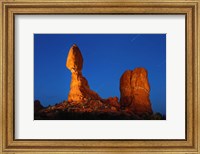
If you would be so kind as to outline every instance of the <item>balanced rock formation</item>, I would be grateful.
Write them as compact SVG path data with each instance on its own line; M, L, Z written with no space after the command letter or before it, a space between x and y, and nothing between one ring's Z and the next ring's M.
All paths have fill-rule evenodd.
M68 96L68 101L71 102L75 102L80 103L86 100L99 100L101 99L99 95L95 92L91 90L90 89L88 82L84 76L83 78L82 72L83 62L83 58L81 53L78 47L74 44L70 49L68 55L66 63L66 67L70 70L72 74L71 79L70 90Z
M143 68L137 68L132 71L130 70L125 71L123 75L121 76L120 81L120 93L121 95L120 100L121 106L125 107L126 109L130 110L134 113L140 115L146 113L152 114L152 111L150 99L149 100L150 86L148 80L148 75L147 70L146 70Z

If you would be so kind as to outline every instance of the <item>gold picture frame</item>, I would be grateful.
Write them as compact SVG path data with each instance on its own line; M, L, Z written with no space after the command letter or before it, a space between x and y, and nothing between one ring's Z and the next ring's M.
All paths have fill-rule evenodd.
M0 21L0 78L0 115L0 135L1 139L0 142L1 146L0 153L10 154L11 153L59 153L200 153L200 112L199 103L200 96L199 92L200 86L200 52L199 48L200 44L200 28L199 24L200 20L200 0L146 0L142 1L138 0L95 0L91 1L87 0L52 0L2 0L0 3L1 12ZM14 59L15 53L14 30L14 18L16 14L162 14L184 14L186 18L186 64L186 139L182 140L117 140L18 140L14 139L14 96Z

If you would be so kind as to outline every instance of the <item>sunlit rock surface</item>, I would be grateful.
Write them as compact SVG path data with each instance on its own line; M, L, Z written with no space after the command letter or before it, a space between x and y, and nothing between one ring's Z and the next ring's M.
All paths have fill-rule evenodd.
M132 71L130 70L125 71L121 77L120 80L120 93L121 95L120 100L121 106L126 108L136 114L142 114L147 113L151 114L152 112L151 104L150 99L150 86L148 80L148 74L146 69L142 68L137 68Z

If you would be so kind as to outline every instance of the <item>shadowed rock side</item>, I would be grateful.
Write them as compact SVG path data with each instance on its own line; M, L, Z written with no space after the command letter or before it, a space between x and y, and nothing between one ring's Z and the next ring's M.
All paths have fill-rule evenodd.
M120 79L120 93L121 95L120 100L121 106L131 111L136 114L140 115L144 113L147 113L152 114L152 112L151 103L149 98L150 88L150 84L149 86L147 71L143 68L137 68L132 71L130 70L125 71L121 78Z
M45 108L41 105L41 104L39 100L35 100L34 103L34 112L37 112Z
M71 102L75 102L79 103L88 99L101 99L99 95L95 92L91 90L90 89L88 82L84 76L83 78L82 72L83 62L83 58L81 53L79 49L76 45L73 45L70 49L68 55L66 63L66 66L71 72L72 73L71 78L70 90L68 96L68 101Z

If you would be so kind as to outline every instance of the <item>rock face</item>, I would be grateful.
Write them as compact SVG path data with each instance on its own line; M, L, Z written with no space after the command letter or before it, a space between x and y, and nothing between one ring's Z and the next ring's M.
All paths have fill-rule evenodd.
M142 114L147 113L152 114L152 112L151 103L149 98L150 86L148 80L148 75L147 71L143 68L137 68L132 71L130 70L125 71L123 75L121 76L120 81L120 93L121 95L120 100L121 106L126 108L130 110L134 113L139 115Z
M83 78L82 72L83 62L83 58L81 53L79 49L76 45L73 45L70 49L68 55L66 63L66 67L70 70L72 74L71 78L70 91L68 95L68 101L71 102L75 102L80 103L86 100L93 100L91 99L97 100L101 99L99 95L95 92L91 90L90 89L88 82L84 76Z

